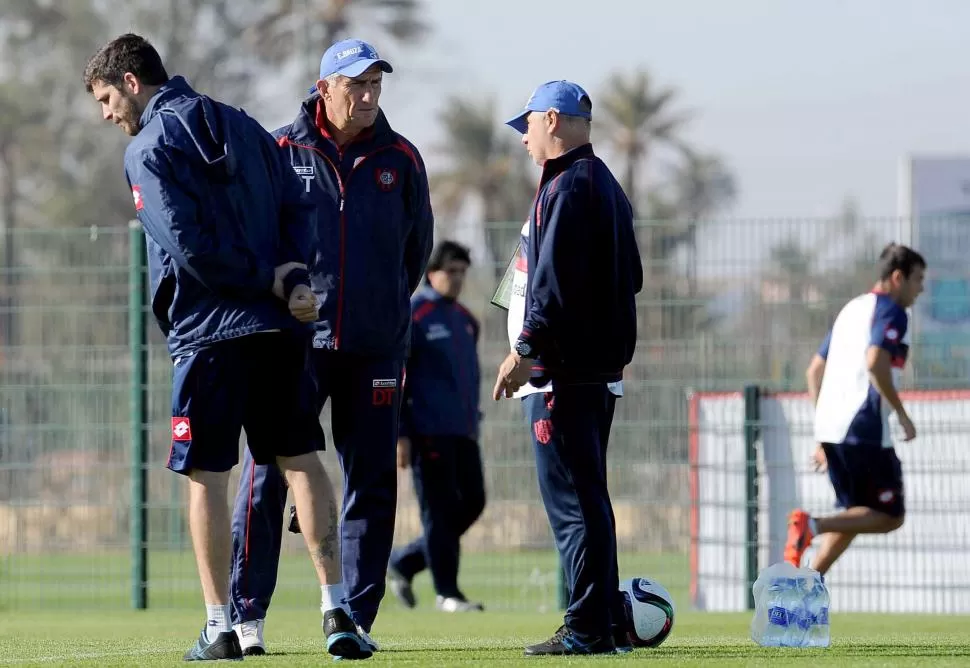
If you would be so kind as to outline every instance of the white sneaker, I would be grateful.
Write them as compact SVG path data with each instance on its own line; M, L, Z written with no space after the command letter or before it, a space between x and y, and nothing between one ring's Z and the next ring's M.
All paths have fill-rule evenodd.
M436 606L438 610L451 613L460 612L478 612L484 610L484 606L480 603L468 601L460 598L450 597L445 597L438 595L436 598Z
M357 629L359 634L361 638L370 648L372 652L380 651L380 647L377 642L373 640L365 630L359 625L357 625Z
M232 626L238 638L244 656L254 656L265 655L266 652L263 634L265 620L261 619L245 622Z

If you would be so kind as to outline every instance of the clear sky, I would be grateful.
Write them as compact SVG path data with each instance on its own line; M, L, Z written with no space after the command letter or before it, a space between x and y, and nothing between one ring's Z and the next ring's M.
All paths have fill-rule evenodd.
M535 85L551 78L570 78L587 87L595 101L609 73L646 67L660 83L679 88L681 104L697 114L684 136L697 146L720 154L736 173L741 192L732 217L821 216L834 213L845 195L857 196L864 216L896 215L897 159L906 152L970 152L970 137L965 128L970 115L969 0L557 0L552 3L522 0L425 0L427 16L435 32L417 49L394 46L377 31L362 27L358 33L374 42L398 69L385 86L383 105L392 123L419 146L432 164L438 129L431 119L449 94L494 95L509 116L522 106ZM293 104L271 114L280 124L293 115Z

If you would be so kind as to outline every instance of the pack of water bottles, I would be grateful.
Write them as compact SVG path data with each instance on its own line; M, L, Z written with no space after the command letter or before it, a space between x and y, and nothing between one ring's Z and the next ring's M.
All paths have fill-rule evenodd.
M769 647L828 647L830 643L829 610L829 594L821 575L816 571L806 568L796 568L785 561L765 568L753 586L755 613L751 626L751 637L758 645Z

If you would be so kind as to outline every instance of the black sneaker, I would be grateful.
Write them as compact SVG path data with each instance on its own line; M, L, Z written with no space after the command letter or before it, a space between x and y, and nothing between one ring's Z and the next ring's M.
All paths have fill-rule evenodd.
M389 566L387 572L390 587L391 591L400 602L406 607L412 610L416 605L416 598L413 592L411 581L408 579L393 566Z
M361 637L355 624L343 609L338 608L325 612L322 625L326 640L328 653L339 659L366 659L372 656L373 650Z
M244 657L235 631L221 632L211 644L206 638L204 629L194 647L184 654L183 660L189 661L232 660L241 661Z
M523 653L527 656L574 655L613 654L617 651L611 638L599 638L592 642L585 643L578 640L564 624L557 631L550 639L542 643L526 647Z

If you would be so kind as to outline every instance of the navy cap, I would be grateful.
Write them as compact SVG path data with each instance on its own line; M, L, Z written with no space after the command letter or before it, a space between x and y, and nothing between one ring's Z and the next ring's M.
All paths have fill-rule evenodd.
M321 60L319 78L324 79L331 75L336 74L352 78L359 76L368 69L375 64L379 64L382 72L389 73L393 72L392 66L385 60L381 58L373 46L361 40L355 39L346 39L333 44L324 54ZM316 89L316 85L309 90L313 93Z
M577 84L566 80L559 80L545 83L536 88L520 114L505 123L524 135L527 131L527 115L532 112L544 112L554 108L563 115L574 116L590 119L591 99L583 88Z

